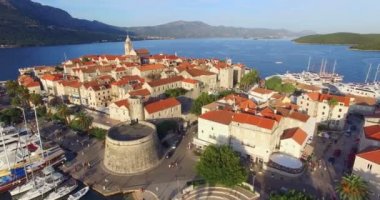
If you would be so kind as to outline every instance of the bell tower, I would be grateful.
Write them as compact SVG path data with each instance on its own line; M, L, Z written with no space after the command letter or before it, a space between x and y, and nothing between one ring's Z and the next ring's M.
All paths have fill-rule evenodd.
M134 49L133 48L132 42L130 38L129 39L129 35L127 35L124 46L125 54L126 55L135 55L133 56L137 55Z

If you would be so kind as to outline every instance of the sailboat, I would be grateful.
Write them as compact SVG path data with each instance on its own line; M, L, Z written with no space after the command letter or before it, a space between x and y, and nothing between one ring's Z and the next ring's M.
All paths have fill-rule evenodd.
M67 195L71 192L75 190L78 186L76 181L74 179L70 179L66 184L64 184L56 189L56 190L50 193L44 200L54 200L59 199Z

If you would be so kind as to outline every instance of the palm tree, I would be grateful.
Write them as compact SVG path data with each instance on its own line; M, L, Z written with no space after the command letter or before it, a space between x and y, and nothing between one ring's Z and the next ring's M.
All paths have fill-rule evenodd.
M42 104L42 96L39 94L32 93L31 95L30 93L29 100L30 102L37 107L38 106Z
M336 191L341 199L344 200L365 200L369 199L369 191L367 183L359 176L352 174L351 175L347 175L343 176L341 181L339 185L337 186Z
M79 127L83 130L81 131L87 132L89 129L93 121L93 118L92 117L87 115L83 112L78 112L80 113L76 114L75 119L74 119L78 126Z
M70 114L71 114L69 109L66 104L63 104L59 106L57 112L57 114L58 116L63 118L66 124L69 124L70 120L69 119Z

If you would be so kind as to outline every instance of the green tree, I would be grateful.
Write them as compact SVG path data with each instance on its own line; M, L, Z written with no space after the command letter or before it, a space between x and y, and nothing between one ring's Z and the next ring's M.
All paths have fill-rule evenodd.
M30 102L34 105L37 106L41 105L43 101L42 100L42 96L40 94L32 93L29 98Z
M369 199L369 191L367 183L359 176L352 174L351 175L347 175L342 177L340 184L336 187L336 191L341 199L344 200L364 200Z
M76 114L74 119L71 123L71 126L75 129L84 132L88 132L93 121L93 119L92 117L87 115L83 112L80 112Z
M16 96L19 85L16 81L12 80L8 81L7 81L5 85L6 89L6 93L11 97L15 97Z
M203 92L202 94L195 99L192 105L190 112L194 114L199 115L201 114L201 108L205 105L209 104L213 102L217 99L216 96L207 94L208 93Z
M61 98L57 97L53 97L53 98L49 100L48 104L50 105L48 106L57 107L58 107L63 104L63 102Z
M290 94L294 93L296 89L294 85L289 83L286 83L282 85L281 88L281 92L288 94Z
M294 190L291 190L283 194L271 193L271 194L269 199L272 200L313 200L314 198L309 195L306 194L302 192Z
M183 95L187 93L187 90L186 90L182 88L177 88L173 89L169 89L165 91L165 95L168 97L177 97L181 95Z
M338 100L336 98L332 98L328 100L328 104L330 108L328 114L328 121L327 119L328 123L328 126L330 126L332 113L334 107L338 105Z
M276 76L275 76L273 77L272 77L265 81L265 87L268 89L277 91L281 91L282 87L282 81L280 77Z
M107 132L108 131L100 128L92 128L89 130L89 134L92 135L96 138L100 140L104 140L106 136Z
M19 123L22 122L23 117L22 116L22 111L20 109L16 108L9 108L2 110L0 113L0 122L2 122L8 125L15 123Z
M42 105L44 106L38 106L36 109L36 110L38 117L45 117L47 113L47 111L46 106Z
M57 109L57 113L56 113L58 117L63 119L66 124L69 124L70 123L70 119L69 118L71 113L69 108L68 108L66 104L63 104L59 105Z
M257 70L253 69L248 73L246 74L241 78L240 83L239 85L240 89L246 90L247 89L258 82L260 80L259 76L259 72Z
M196 169L199 175L203 177L207 181L212 184L220 184L228 186L234 186L243 182L247 180L248 175L246 169L241 165L240 161L240 157L233 151L231 147L225 145L221 146L209 145L202 154L199 161L196 166Z

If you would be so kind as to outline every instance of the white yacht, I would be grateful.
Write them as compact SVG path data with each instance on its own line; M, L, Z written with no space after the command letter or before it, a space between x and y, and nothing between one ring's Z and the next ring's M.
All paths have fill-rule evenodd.
M78 200L84 196L89 190L89 186L85 186L87 187L83 188L77 192L69 196L67 200Z
M380 83L378 82L374 83L370 83L372 84L366 83L368 84L350 83L345 83L333 84L339 91L341 93L346 94L350 94L358 96L370 97L373 98L380 99Z
M67 195L71 192L73 191L78 187L77 182L73 179L71 179L71 180L59 187L54 191L49 194L44 200L54 200L59 199Z

